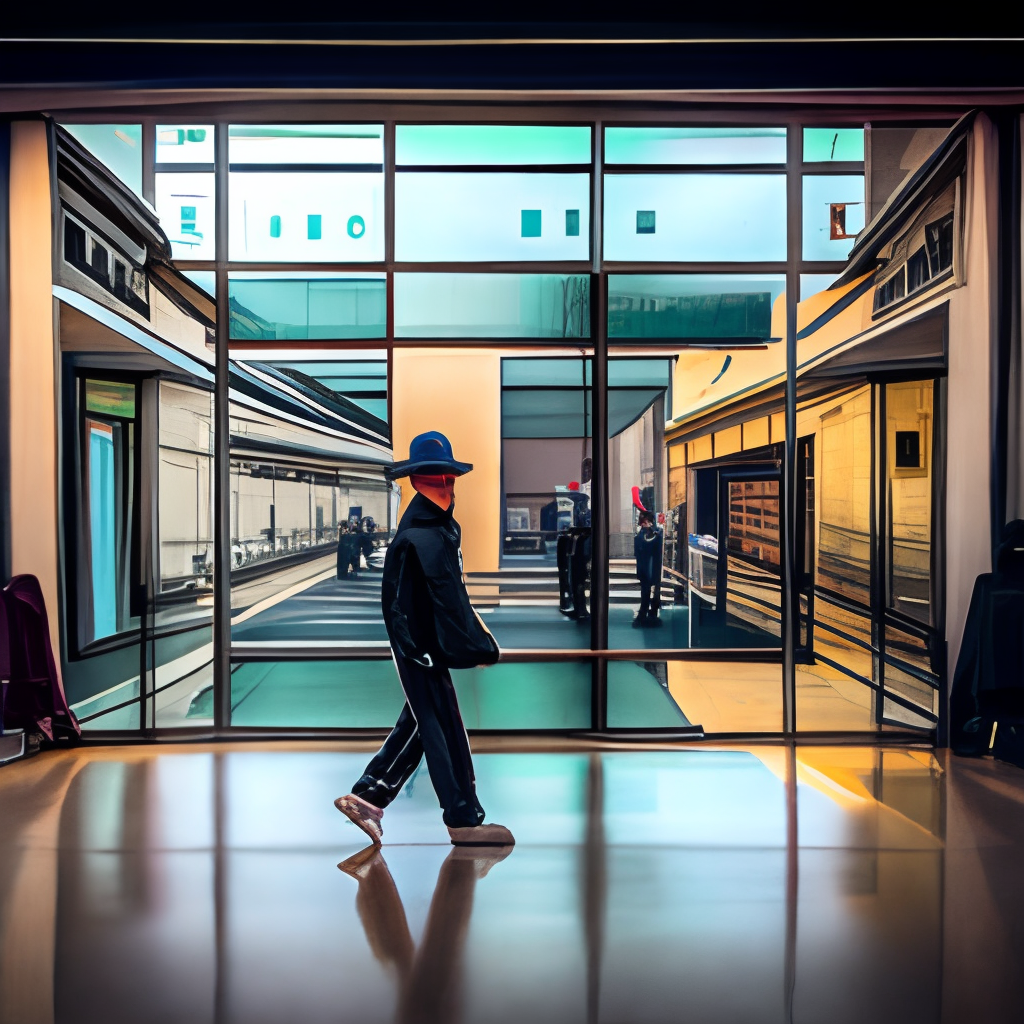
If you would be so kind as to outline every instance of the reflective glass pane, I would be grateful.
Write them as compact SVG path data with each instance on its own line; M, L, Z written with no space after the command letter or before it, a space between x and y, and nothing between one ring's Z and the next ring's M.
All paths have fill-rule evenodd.
M285 643L343 647L388 647L380 607L380 572L387 543L395 527L398 496L384 478L384 466L392 461L386 410L386 361L382 352L353 353L350 365L345 358L322 360L323 353L296 351L288 359L275 352L231 362L231 421L233 434L246 440L233 446L230 475L232 568L232 639L248 648Z
M837 275L833 274L801 274L800 279L800 298L801 302L812 296L820 293L826 290L835 282Z
M612 728L677 728L692 725L678 705L669 685L669 663L664 661L642 662L610 661L607 668L608 692L608 725Z
M774 307L785 286L784 275L757 277L750 275L610 275L608 286L609 315L608 338L677 338L681 339L766 341L772 337L772 318Z
M137 195L142 195L142 127L138 124L62 124L61 126Z
M213 173L184 173L157 173L155 181L156 208L163 229L170 240L173 258L191 260L212 260L216 257L215 246L215 178Z
M232 164L383 164L383 125L342 125L316 124L312 125L231 125L229 129L229 159Z
M215 160L214 125L156 125L156 163L204 163L213 164Z
M216 288L216 274L212 271L182 271L183 275L205 292L212 298L215 298Z
M591 129L586 126L457 125L397 125L396 130L396 162L398 166L433 165L589 164L591 160Z
M359 173L246 172L230 174L230 229L229 252L231 260L250 261L361 262L382 260L384 253L383 218L383 173Z
M754 348L680 348L660 361L662 377L657 387L616 384L614 359L609 369L609 538L610 578L609 645L618 649L681 649L693 647L778 647L781 615L779 484L781 448L762 404L749 411L760 390L766 393L762 402L779 401L769 397L785 367L785 354L777 344Z
M814 664L796 666L796 722L798 731L813 732L853 731L858 732L870 732L880 729L876 719L876 692L841 668L817 657Z
M589 258L590 177L586 174L530 173L408 173L396 174L396 258L411 261L536 260L585 260Z
M405 699L392 659L344 660L239 664L231 672L232 726L327 728L391 728L401 711ZM588 662L561 662L553 664L507 663L484 668L452 672L464 724L471 729L576 729L590 727L591 670ZM193 698L190 717L207 717L212 709L212 690Z
M803 259L844 261L853 247L856 235L865 227L864 175L805 175L803 179Z
M757 127L745 128L659 127L610 127L605 129L605 163L642 164L784 164L786 159L786 128Z
M508 337L571 338L590 336L590 275L439 274L395 274L395 337Z
M136 385L129 383L89 380L86 384L86 411L131 419L135 418L136 404Z
M282 340L379 338L385 336L386 298L386 275L376 274L264 273L233 273L229 279L230 329L232 340Z
M887 658L884 667L885 690L884 717L888 721L919 728L931 729L935 727L938 718L939 704L938 681L932 676L923 677Z
M865 133L863 128L803 128L803 162L852 161L864 161L864 141Z
M291 361L268 358L266 365L291 378L295 384L313 390L318 386L326 389L337 397L362 409L383 423L387 422L387 395L388 391L387 364L384 352L346 352L343 357L327 361L305 360Z
M606 174L604 181L604 257L609 260L666 261L773 261L786 259L786 187L784 174Z
M931 623L931 548L933 385L931 380L886 385L888 528L889 565L887 603L890 608L926 624Z

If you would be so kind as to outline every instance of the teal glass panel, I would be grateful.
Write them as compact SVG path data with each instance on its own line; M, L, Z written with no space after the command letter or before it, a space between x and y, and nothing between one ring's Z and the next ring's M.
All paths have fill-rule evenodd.
M383 164L383 126L379 124L353 125L318 124L314 125L231 125L229 129L229 159L232 164Z
M138 124L62 124L61 126L137 195L142 195L142 127Z
M694 174L606 174L604 181L604 257L609 260L638 261L781 261L786 259L786 176L771 174ZM638 233L638 212L655 213L657 229L655 233Z
M781 127L717 128L691 127L610 127L605 129L605 163L610 164L697 165L720 164L784 164L786 159L786 129Z
M580 223L579 210L566 210L566 236L578 236Z
M569 173L471 173L420 172L396 174L396 257L404 261L588 260L590 175ZM565 234L566 210L580 211L579 235ZM523 211L540 211L535 234L526 235Z
M321 387L369 412L383 422L387 422L387 364L383 356L379 360L365 359L342 359L327 361L302 360L290 361L273 361L268 364L287 374L297 374L314 381Z
M395 337L515 337L570 338L588 337L590 333L590 280L588 275L472 274L400 274L395 275Z
M390 659L251 663L235 665L231 677L232 726L250 726L310 728L391 728L404 705L404 697L394 664ZM464 723L468 729L564 729L589 727L591 674L588 662L553 663L504 663L484 669L461 670L452 673ZM197 695L189 712L189 717L208 718L212 707L212 690Z
M117 629L117 601L115 539L115 490L113 429L105 424L89 421L89 481L90 547L92 579L93 640L114 634Z
M858 162L864 160L865 145L864 140L865 133L863 128L803 128L803 162L853 161Z
M668 684L668 666L666 662L649 662L609 661L608 666L608 725L612 728L673 728L684 727L692 724L681 710L670 692Z
M229 199L229 256L236 261L279 262L303 261L370 262L382 260L384 255L384 173L233 172L230 176ZM313 219L319 217L321 228L318 238L312 231Z
M386 280L383 274L356 274L334 275L325 273L245 272L230 274L229 282L230 331L232 340L283 340L380 338L385 336L386 296Z
M213 173L174 172L157 174L155 178L156 209L163 229L171 243L172 254L175 259L196 260L213 260L215 256L215 177Z
M307 215L307 238L311 240L319 240L322 236L322 217L318 214ZM280 217L276 218L278 230L276 236L273 235L273 222L272 225L272 237L280 237Z
M608 333L610 339L659 338L714 340L738 339L766 341L771 337L772 308L784 289L785 275L610 275L609 280L609 314Z
M847 258L854 244L856 235L865 225L865 180L863 175L805 175L803 179L802 202L803 211L802 248L804 260L829 260L842 261Z
M204 163L213 164L215 160L214 125L184 125L156 125L156 152L155 159L158 164L179 163Z
M182 271L184 276L211 297L215 297L216 283L216 274L212 271Z
M589 357L585 359L585 365L581 366L582 359L522 357L510 357L502 360L502 383L504 387L558 386L570 388L585 386L592 387L592 362ZM661 357L647 358L612 358L609 362L609 387L667 387L671 377L672 359Z
M837 274L804 274L800 276L800 302L829 288L836 281Z
M134 419L136 398L135 385L130 383L89 380L86 384L86 411L113 417L128 419Z
M521 236L525 238L528 237L541 237L542 233L542 210L521 210Z
M589 164L591 160L591 128L584 126L453 125L398 125L396 129L396 165L400 166L444 165Z

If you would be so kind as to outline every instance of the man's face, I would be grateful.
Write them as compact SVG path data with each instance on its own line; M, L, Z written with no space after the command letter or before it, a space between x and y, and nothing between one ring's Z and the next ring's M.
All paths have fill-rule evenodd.
M455 475L436 475L412 474L410 480L415 490L426 497L440 508L447 510L453 502Z

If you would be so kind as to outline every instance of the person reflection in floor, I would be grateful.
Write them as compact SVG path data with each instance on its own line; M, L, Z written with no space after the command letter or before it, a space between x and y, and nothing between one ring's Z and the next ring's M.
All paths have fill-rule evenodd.
M419 949L413 942L401 898L380 848L372 845L339 864L339 869L358 881L356 907L373 956L395 974L399 989L396 1024L454 1024L461 1019L462 967L476 884L493 866L513 852L510 846L455 847L441 866Z
M496 663L500 653L496 642L471 606L463 576L461 529L453 517L455 478L472 470L472 465L455 461L449 439L433 430L412 439L409 458L388 468L389 479L409 476L417 493L408 506L385 556L382 585L382 610L406 702L393 730L349 793L336 799L335 806L379 845L382 839L382 815L424 757L453 845L513 845L512 833L502 825L484 822L485 813L477 797L470 747L449 670Z

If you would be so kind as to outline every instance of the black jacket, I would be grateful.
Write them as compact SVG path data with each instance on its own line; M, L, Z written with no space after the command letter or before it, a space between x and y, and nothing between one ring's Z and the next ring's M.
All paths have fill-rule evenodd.
M634 537L634 553L636 560L636 573L640 580L652 583L660 581L662 571L663 531L656 526L649 537L642 528Z
M950 707L950 744L956 754L981 755L988 751L992 723L1007 715L1018 718L1024 715L1024 521L1015 520L1004 527L995 558L995 571L977 576L967 617L959 654L952 681Z
M416 494L402 518L395 536L386 553L382 581L382 606L384 620L394 652L404 658L419 659L428 653L435 665L450 668L465 668L497 662L500 652L496 642L471 606L462 575L461 529L453 517L454 504L445 512L422 495Z

